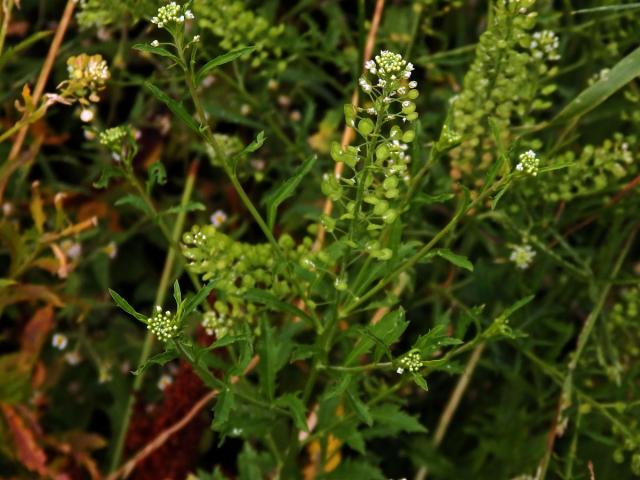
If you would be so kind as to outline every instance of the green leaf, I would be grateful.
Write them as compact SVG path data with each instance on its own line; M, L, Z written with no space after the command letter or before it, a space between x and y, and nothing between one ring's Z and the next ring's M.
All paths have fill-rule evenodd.
M373 423L373 419L366 404L362 402L358 396L355 392L351 390L346 390L346 397L350 405L358 417L370 427Z
M135 44L132 48L140 51L169 58L170 58L178 64L181 64L181 62L177 56L165 49L161 47L155 47L149 44Z
M178 307L179 308L182 302L182 298L181 291L178 280L176 279L173 286L173 293L177 308Z
M267 209L267 222L270 229L273 230L275 222L278 206L287 199L291 197L300 183L308 174L317 159L317 155L313 155L305 160L301 166L296 171L293 176L282 184L275 190L265 197L265 202Z
M200 129L198 124L195 120L185 109L182 104L172 99L161 90L150 82L146 81L144 84L145 88L155 97L162 102L178 117L190 128L196 133L200 134Z
M638 47L612 67L608 74L589 87L584 90L559 112L546 126L566 122L573 119L577 119L591 110L595 108L620 89L634 79L640 75L640 47Z
M286 408L290 411L292 418L297 429L303 431L308 432L308 428L306 418L306 409L305 405L299 397L291 393L289 393L279 398L276 403Z
M423 376L416 372L412 373L413 382L425 391L429 391L427 383Z
M230 387L227 386L221 390L218 396L216 404L214 408L214 419L213 424L215 428L219 428L226 423L232 410L235 406L235 397L233 392Z
M416 195L412 203L420 205L428 205L436 203L443 203L453 198L455 194L448 192L442 193L433 195L429 195L424 193L420 193Z
M148 178L146 184L147 192L150 192L153 187L157 184L162 185L166 184L167 178L166 170L164 166L161 162L155 162L149 167L148 172Z
M116 303L121 309L135 318L141 321L146 324L147 322L147 317L139 313L122 297L118 293L111 289L108 290L110 294Z
M357 459L347 458L333 471L321 479L332 480L356 479L377 480L385 480L388 478L377 466L373 465L362 459Z
M160 215L179 214L177 213L196 211L202 211L206 210L206 206L200 202L190 201L183 205L178 205L167 209L160 213L162 214Z
M245 341L250 339L245 335L225 335L225 336L217 340L206 348L208 350L213 350L227 346L236 343L240 341Z
M418 419L404 412L395 404L384 404L372 408L370 412L376 424L380 423L384 426L389 428L388 435L395 435L401 432L416 433L424 433L428 430L420 423Z
M134 376L141 375L145 371L151 366L156 364L159 365L164 365L170 361L179 358L179 352L174 349L169 349L154 356L150 358L142 364L139 368L132 372Z
M266 139L264 135L264 131L261 131L252 142L243 149L241 153L244 154L248 153L252 153L258 150L264 143Z
M310 321L312 320L307 313L288 303L282 301L268 291L260 289L248 289L244 296L244 300L265 305L276 311L286 312L298 317L304 318Z
M214 288L217 282L213 280L199 290L194 296L188 297L185 301L184 312L183 314L185 317L195 310L208 296Z
M115 178L119 178L123 176L122 172L119 168L109 165L102 169L100 176L93 184L94 188L101 189L108 187L110 181Z
M114 204L116 206L129 205L141 211L146 215L151 218L155 217L154 213L147 204L140 196L132 194L127 194L117 200Z
M260 362L258 366L258 370L260 374L260 383L263 392L272 403L275 396L276 383L277 353L279 345L273 335L273 329L263 320L261 323L262 336L258 351L260 358Z
M420 351L422 358L429 357L434 352L444 346L458 345L464 342L457 338L446 335L446 327L443 323L435 326L428 332L417 339L412 348Z
M467 270L473 272L474 268L472 263L464 256L456 254L448 249L438 249L434 251L434 254L439 256L443 258L453 264L459 267Z
M220 66L230 62L242 56L255 50L255 46L241 46L243 47L238 47L230 51L216 57L205 64L198 72L196 78L196 83L199 84L208 73Z
M365 354L377 343L374 338L380 342L379 344L388 350L389 346L397 341L407 327L409 323L405 320L404 309L397 309L386 314L377 324L368 326L366 328L367 335L360 338L345 360L345 366L350 365L361 356Z

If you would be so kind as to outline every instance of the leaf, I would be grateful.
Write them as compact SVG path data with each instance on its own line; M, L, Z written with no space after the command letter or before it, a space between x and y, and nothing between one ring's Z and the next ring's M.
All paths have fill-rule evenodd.
M110 181L115 178L119 178L123 176L122 172L119 168L109 165L102 169L100 176L93 184L93 188L102 189L108 187Z
M31 472L35 472L44 477L48 477L47 473L46 462L47 458L45 452L37 442L33 431L28 427L26 423L13 408L8 405L2 404L1 408L12 435L16 454L18 461Z
M321 477L327 480L362 479L371 480L385 480L388 478L377 466L373 465L362 459L353 459L349 458L339 465L337 469L333 471L325 477Z
M436 203L442 203L447 201L453 198L454 194L449 192L430 195L424 193L420 193L414 198L413 203L420 205L428 205Z
M159 161L154 163L149 167L148 172L148 178L146 183L147 191L150 192L153 187L157 184L162 185L166 184L167 179L167 175L166 170L163 164Z
M263 145L266 138L264 135L264 131L261 131L252 142L243 149L242 154L251 153L257 151Z
M464 256L456 254L448 249L437 249L434 253L439 256L445 259L451 263L459 267L467 270L473 272L474 268L472 263Z
M22 332L20 340L21 346L21 353L25 354L29 359L35 361L50 332L53 327L54 313L52 305L48 305L37 310L27 324Z
M6 278L0 278L0 288L5 288L9 286L14 285L17 283L15 280Z
M404 309L398 309L386 314L377 324L368 326L366 329L370 337L361 337L347 357L344 364L347 366L351 364L361 356L367 353L373 346L375 342L372 338L378 339L385 348L396 342L407 327L409 323L405 320Z
M218 281L213 280L203 287L194 295L186 299L184 307L183 316L185 317L195 310L209 295L214 288Z
M279 398L276 403L288 409L290 412L295 425L298 430L308 432L308 428L306 418L306 409L305 405L299 397L291 393L289 393Z
M417 339L412 348L420 351L422 358L427 357L437 350L444 346L457 345L463 343L463 341L454 337L448 336L445 331L446 327L443 323L439 325L437 325L428 332Z
M151 218L155 218L155 214L141 197L137 195L131 194L127 194L117 200L114 204L115 206L130 205L142 211L146 215Z
M176 303L176 306L180 306L182 302L182 298L181 291L178 280L176 279L173 286L173 291L174 299Z
M267 306L274 310L279 311L286 312L298 317L304 318L310 321L312 320L307 313L296 307L280 300L268 291L260 289L248 289L244 296L245 300L250 302L259 303Z
M423 376L416 372L412 373L413 382L425 391L429 391L427 383Z
M198 72L196 78L196 83L199 84L208 73L220 66L230 62L242 56L255 50L255 46L241 46L243 47L238 47L230 51L216 57L205 64Z
M43 233L44 229L44 224L46 220L46 216L44 212L43 206L43 202L40 193L39 182L35 181L32 185L31 192L31 196L30 207L31 215L37 230L39 233Z
M228 386L220 391L214 410L214 419L213 423L217 429L226 423L232 410L235 406L235 397L233 391Z
M172 53L165 49L161 47L155 47L151 45L147 44L135 44L132 48L136 50L161 56L165 57L170 58L174 61L179 64L181 63L178 57Z
M417 433L424 433L428 430L420 423L418 419L402 411L397 405L391 404L384 404L372 408L370 412L375 422L390 428L389 435L395 435L400 432Z
M546 126L566 122L573 119L576 119L585 114L599 105L621 88L640 75L640 47L638 47L612 67L608 74L584 90L559 112Z
M236 343L240 341L245 341L250 339L245 335L225 335L225 336L217 340L210 345L205 349L209 350L213 350L227 346Z
M206 206L200 202L190 201L183 205L178 205L167 209L160 213L162 215L177 214L179 213L195 211L202 211L206 210Z
M358 417L370 427L373 423L373 419L366 404L363 403L355 392L351 390L346 390L346 397L349 403Z
M175 359L179 358L179 352L175 349L170 349L155 355L147 360L134 371L132 373L137 376L145 372L150 366L155 365L164 365L169 362Z
M273 337L273 329L264 321L261 322L262 337L259 345L258 352L260 356L260 362L258 369L260 376L260 383L262 391L272 403L275 395L276 384L277 352L279 345Z
M266 196L265 201L267 209L267 222L270 229L273 230L275 222L278 206L293 195L295 190L303 179L309 172L317 159L317 155L313 155L305 160L301 166L296 171L293 176L280 185L277 189Z
M144 82L145 88L155 97L162 102L178 117L190 128L197 133L200 134L200 129L198 124L190 114L185 109L182 104L172 99L161 90L148 81Z
M139 313L122 297L118 293L111 289L108 290L110 294L116 303L121 309L135 318L141 321L146 324L148 320L147 321L147 317Z

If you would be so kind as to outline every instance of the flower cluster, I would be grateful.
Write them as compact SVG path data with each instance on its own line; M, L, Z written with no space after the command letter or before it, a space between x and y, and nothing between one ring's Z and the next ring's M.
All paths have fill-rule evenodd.
M639 166L636 160L638 148L638 143L636 135L624 136L618 133L598 146L587 144L578 155L570 150L556 157L551 164L568 165L567 168L555 170L549 173L549 180L538 186L538 190L531 194L538 196L542 190L542 197L548 202L568 201L581 196L589 195L628 181L628 178L638 174Z
M163 311L160 306L156 306L154 314L148 319L147 327L160 341L168 341L177 337L180 334L178 318L169 311Z
M528 244L523 245L517 245L512 247L512 251L510 255L509 260L513 262L516 266L518 268L523 270L528 268L531 264L537 252Z
M553 31L547 30L536 32L532 35L532 40L529 47L533 54L534 58L539 59L543 59L545 58L552 61L556 61L560 59L560 56L558 52L559 46L559 39Z
M412 373L419 372L422 367L422 361L420 353L417 351L411 351L402 357L399 362L400 366L396 370L398 374L404 373L405 369Z
M152 17L151 22L152 23L158 26L158 28L163 28L172 24L180 24L184 23L185 19L193 19L194 16L191 10L179 5L175 2L172 2L159 8L156 16Z
M248 289L257 288L268 291L277 298L286 298L293 295L296 290L296 283L287 277L285 272L277 273L278 257L271 244L250 244L236 241L223 233L213 225L195 226L183 236L183 254L187 260L189 270L202 276L203 282L215 277L217 290L222 293L214 304L214 311L206 314L203 319L203 327L221 337L234 330L244 322L256 327L258 314L262 307L242 298ZM303 260L308 257L312 242L311 238L306 238L302 244L296 246L290 236L282 235L278 241L280 249L288 260L303 265Z
M201 324L208 335L215 335L219 339L229 334L234 327L233 319L232 317L218 311L219 310L228 311L224 303L220 302L217 306L219 309L215 311L207 311L203 316Z
M81 54L77 56L71 56L67 61L67 69L69 78L58 87L63 89L63 95L66 94L75 98L83 105L89 105L90 101L95 103L100 100L98 93L106 87L106 82L110 78L110 74L107 63L100 54L93 55Z
M359 145L341 147L336 141L331 145L330 154L334 161L345 164L354 173L338 177L328 174L324 176L321 186L324 194L342 206L343 212L337 219L325 215L321 217L322 225L330 232L334 231L340 221L354 222L359 230L364 232L363 239L358 246L362 252L381 260L390 259L390 250L382 248L372 237L386 225L394 224L400 213L399 204L401 193L410 180L409 169L410 160L409 145L415 138L415 132L411 124L418 117L414 100L418 97L417 82L409 80L414 67L397 53L384 51L365 64L366 73L360 79L361 88L367 93L371 103L362 107L346 105L344 111L346 123L356 130L365 141Z
M519 162L516 166L517 171L526 173L528 175L537 176L539 169L539 165L540 161L536 154L533 150L529 150L519 155Z
M243 0L196 0L193 5L198 17L198 23L201 29L211 31L215 36L220 37L220 47L225 50L230 50L250 44L256 48L251 55L251 67L258 68L271 59L276 60L275 69L262 68L266 75L270 71L282 72L286 67L286 63L282 58L283 51L278 42L284 31L284 24L275 26L271 25L268 20L257 14Z
M473 64L465 76L462 90L451 104L451 129L461 136L460 145L451 150L451 176L455 179L465 178L479 187L483 184L485 171L495 162L496 141L508 146L512 140L511 126L516 125L530 125L537 122L536 114L551 107L552 103L548 98L557 88L551 81L558 70L548 62L557 59L558 38L550 31L531 33L537 22L537 13L531 10L536 0L522 0L505 2L494 2L494 14L487 30L481 35ZM541 148L539 142L531 141L525 147L536 149ZM489 117L494 123L494 128L489 127Z
M123 158L128 161L130 156L135 154L137 151L136 135L131 127L127 125L122 125L110 128L102 132L98 136L98 142L112 153L114 160L119 161Z

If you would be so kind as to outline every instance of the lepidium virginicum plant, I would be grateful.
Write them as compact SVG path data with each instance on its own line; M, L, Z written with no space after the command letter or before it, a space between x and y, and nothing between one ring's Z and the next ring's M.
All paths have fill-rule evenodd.
M318 473L332 471L331 456L342 443L365 456L367 441L402 432L425 432L419 420L405 412L399 392L414 385L428 391L427 379L434 371L452 371L455 358L490 339L515 336L508 323L511 314L532 299L527 296L489 322L483 322L480 308L468 314L467 322L476 326L472 335L460 328L453 336L441 325L405 338L409 322L399 299L402 291L417 280L411 278L418 263L445 261L472 271L471 261L440 244L469 212L476 212L492 201L494 205L513 182L538 175L540 161L533 150L523 153L502 149L480 192L472 200L463 185L455 213L426 241L403 230L405 217L431 168L461 141L449 123L443 126L440 138L429 144L427 156L421 153L427 143L416 138L418 82L411 77L415 67L400 54L384 50L368 61L358 82L365 99L361 106L344 105L345 123L357 132L355 144L343 147L334 142L329 156L346 167L341 175L324 174L319 188L335 205L332 214L322 214L308 228L309 236L296 241L295 234L274 234L278 206L293 194L300 181L314 168L317 159L313 156L302 163L295 175L266 196L266 218L243 189L236 172L237 154L229 155L219 144L196 87L203 77L225 63L251 57L252 46L240 47L199 66L199 36L193 33L191 7L172 2L160 8L150 21L158 27L158 37L168 34L168 41L156 40L136 48L169 60L182 81L195 113L149 82L145 87L162 102L212 150L237 193L265 237L264 244L247 244L224 232L222 222L193 226L183 237L179 247L189 272L207 285L184 298L177 280L173 286L174 306L157 305L148 316L137 312L121 295L111 292L118 305L143 323L164 347L162 352L140 365L139 375L152 363L162 364L179 357L189 362L208 388L218 391L212 427L222 438L237 437L245 441L241 458L251 463L258 477L298 478L300 464L307 464ZM130 167L136 138L126 126L102 132L99 140L110 149L120 163L120 174L128 178L143 200L148 197ZM329 240L315 249L312 236L320 228L327 230ZM261 135L240 153L251 156L266 139ZM195 341L198 322L208 335L206 343ZM415 152L423 161L415 165ZM153 209L152 201L142 208Z

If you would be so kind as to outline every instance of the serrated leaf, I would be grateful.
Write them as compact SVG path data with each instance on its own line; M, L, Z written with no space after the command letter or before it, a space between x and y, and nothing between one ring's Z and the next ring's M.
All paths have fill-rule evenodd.
M174 100L157 87L150 82L146 81L143 86L156 98L163 103L178 117L190 128L196 133L200 134L200 129L198 124L195 120L185 109L182 104Z
M110 165L103 168L98 179L93 183L93 187L98 189L102 189L108 186L111 179L123 177L122 170L111 165Z
M118 306L124 311L130 315L146 324L147 322L147 317L137 312L125 299L112 289L108 289L110 294Z
M391 428L390 434L394 435L400 432L417 433L424 433L428 430L420 423L418 419L402 411L397 405L391 404L385 404L383 405L375 406L370 411L372 417L375 422Z
M196 78L198 84L202 81L207 74L220 66L230 62L242 56L255 50L255 46L241 46L243 47L238 47L230 51L216 57L205 64L199 71Z
M304 318L310 321L312 320L307 313L288 303L282 301L268 291L260 289L248 289L244 296L244 299L251 302L262 304L276 311L286 312L298 317Z
M227 386L220 391L214 409L214 416L213 425L218 428L228 421L228 419L231 412L235 406L235 397L233 391Z
M448 249L437 249L434 253L439 256L445 259L451 263L459 267L467 270L473 272L474 268L472 263L468 259L467 257L457 254Z
M245 341L250 339L245 335L225 335L225 336L217 340L206 348L208 350L213 350L227 346L236 343L240 341Z
M154 213L146 203L140 196L132 194L127 194L116 201L113 205L118 206L129 205L141 211L146 215L152 218L156 215Z
M217 282L213 280L199 290L195 295L188 297L185 301L183 314L185 317L197 309L197 308L208 296L215 287Z
M306 420L306 408L302 400L295 395L290 393L279 398L276 403L288 409L291 414L292 418L297 429L303 431L307 432L308 428Z
M179 214L177 213L196 211L202 211L206 210L206 206L200 202L190 201L183 205L178 205L167 209L160 213L162 214L160 215Z
M264 131L261 131L252 142L243 149L242 153L244 154L248 153L252 153L258 150L264 143L266 139L264 135Z
M134 375L141 375L145 371L151 366L156 364L159 365L164 365L169 362L175 359L179 358L179 353L176 349L171 349L160 353L150 358L137 369L131 373Z
M361 356L369 352L376 342L375 337L386 349L398 340L408 325L404 315L404 310L398 309L386 314L377 324L366 327L367 336L360 338L345 360L345 365L350 365Z
M292 177L287 180L271 193L265 197L265 202L267 209L267 222L270 229L273 230L275 222L278 206L293 195L295 190L303 179L309 172L317 159L317 155L313 155L305 160L301 166L296 171Z
M373 419L366 404L363 403L355 392L351 390L346 390L346 397L349 403L358 417L370 427L373 423Z

